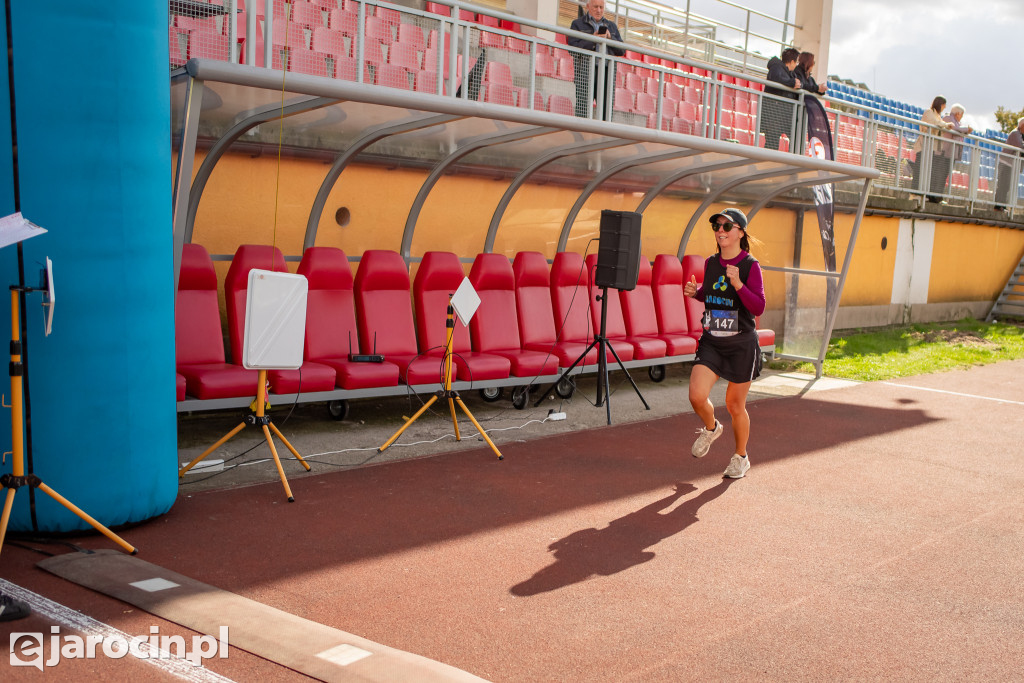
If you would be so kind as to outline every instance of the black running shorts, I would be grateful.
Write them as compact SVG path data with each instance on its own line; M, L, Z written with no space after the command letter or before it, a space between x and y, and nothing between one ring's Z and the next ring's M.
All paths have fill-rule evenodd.
M757 378L760 374L762 366L761 354L756 333L743 333L730 337L716 337L705 331L700 339L694 362L707 367L720 377L734 383L745 383Z

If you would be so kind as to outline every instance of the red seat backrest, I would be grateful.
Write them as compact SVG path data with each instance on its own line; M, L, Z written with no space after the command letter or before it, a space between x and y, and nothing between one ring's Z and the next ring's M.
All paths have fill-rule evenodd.
M516 253L513 264L518 323L523 346L530 344L550 344L556 341L556 329L554 321L550 285L549 267L545 258L540 252L524 252Z
M659 331L663 334L677 334L690 332L687 317L685 297L683 293L683 268L680 260L673 255L661 254L656 256L652 272L652 290Z
M176 364L181 365L224 363L225 355L217 292L218 282L213 263L205 248L195 243L183 245L175 310Z
M352 272L345 252L335 247L309 247L304 253L297 272L307 278L308 286L304 351L306 359L346 358L349 353L361 353L356 326Z
M551 268L551 294L555 328L563 330L559 338L564 341L588 341L593 338L594 330L591 324L589 312L589 275L581 255L574 252L560 252L555 255Z
M416 311L416 328L420 351L425 352L432 350L443 350L447 341L447 309L450 295L455 293L465 276L459 259L454 253L434 251L424 253L413 283L413 295ZM456 315L454 329L453 350L457 352L470 351L471 347L468 328L461 323Z
M609 288L607 300L608 308L605 332L608 338L621 338L626 336L626 330L619 296L614 288ZM600 330L601 318L601 306L606 302L596 300L602 294L602 290L594 283L598 254L589 254L586 259L586 268L590 285L589 289L591 321L593 330Z
M636 287L632 290L623 290L619 292L619 296L626 330L629 336L657 335L659 330L652 288L652 271L651 264L645 257L641 256Z
M471 340L475 351L516 350L521 348L515 289L515 278L512 265L504 254L484 253L477 255L472 266L469 277L481 301L479 308L470 322Z
M703 283L705 259L697 255L687 254L682 258L683 278L684 283L690 281L691 274L695 278L698 288ZM685 300L688 329L693 333L699 333L703 328L702 320L704 311L704 303L694 298L686 297Z
M246 308L248 277L249 271L255 268L280 272L288 272L282 252L277 247L268 245L240 245L236 251L225 279L225 294L228 330L233 361L239 365L243 358L244 328Z
M354 283L357 320L361 348L373 349L376 335L376 353L386 355L414 355L418 352L410 296L410 280L405 262L399 253L389 250L366 250L360 260Z

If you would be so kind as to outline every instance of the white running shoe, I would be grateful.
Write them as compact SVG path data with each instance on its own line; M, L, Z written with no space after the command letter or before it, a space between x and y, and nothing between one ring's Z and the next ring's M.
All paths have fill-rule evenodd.
M749 458L738 454L734 454L731 459L729 465L726 469L723 476L726 478L738 479L744 477L746 473L750 468Z
M693 456L698 458L703 457L708 453L712 442L722 434L723 430L722 424L716 420L715 430L709 430L703 427L697 431L698 437L692 447L692 451Z

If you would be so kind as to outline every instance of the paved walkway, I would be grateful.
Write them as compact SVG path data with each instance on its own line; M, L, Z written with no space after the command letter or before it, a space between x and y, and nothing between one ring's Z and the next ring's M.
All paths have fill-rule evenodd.
M728 430L702 461L688 455L697 419L688 412L617 424L535 438L502 437L503 462L477 442L446 446L448 453L351 469L314 467L314 476L289 476L297 502L286 503L278 481L206 491L189 484L170 514L123 532L148 562L361 637L436 660L492 681L608 681L892 679L907 680L1020 680L1024 629L1024 508L1020 494L1024 480L1020 433L1024 418L1024 361L912 378L793 392L794 379L766 377L759 399L750 404L752 470L742 481L721 480L732 446ZM192 634L180 627L42 572L34 566L43 554L8 544L0 562L3 578L127 633ZM208 669L236 680L301 680L300 675L233 648L228 659L207 660ZM128 675L173 678L148 664L101 658L92 662L65 662L55 671L70 680ZM0 626L0 639L12 631L46 631L56 619L35 616ZM617 410L637 401L627 387L612 398ZM104 538L92 536L73 540L80 547L110 547ZM23 545L56 554L68 547L23 541ZM25 667L4 672L19 679L39 672ZM666 405L686 400L678 386Z

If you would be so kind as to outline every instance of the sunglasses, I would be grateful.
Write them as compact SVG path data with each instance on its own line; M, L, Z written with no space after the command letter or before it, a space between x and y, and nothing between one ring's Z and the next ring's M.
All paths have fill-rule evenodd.
M735 223L729 222L723 223L715 223L711 225L713 232L718 232L720 228L727 233L731 231L734 227L738 227Z

